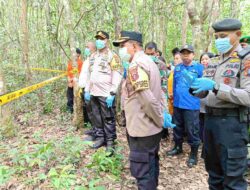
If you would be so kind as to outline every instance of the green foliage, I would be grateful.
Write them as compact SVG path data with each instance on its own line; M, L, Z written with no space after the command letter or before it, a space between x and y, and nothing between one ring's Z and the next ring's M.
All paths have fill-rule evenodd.
M70 163L74 164L78 163L81 159L81 151L83 151L85 149L86 145L90 144L89 142L85 142L78 137L73 136L69 135L59 144L57 146L59 150L57 156L63 158L61 162L64 164L68 164Z
M4 184L4 183L8 182L8 181L15 172L15 170L7 166L0 165L0 185Z
M75 168L74 169L73 165L61 165L63 166L59 166L56 168L51 168L48 174L48 178L49 178L52 184L52 187L56 189L70 189L75 183L76 179L76 175L74 173L73 175Z
M92 168L93 169L98 173L105 172L107 172L111 174L110 177L116 180L118 180L120 177L121 172L123 168L123 165L121 164L124 156L119 153L121 149L118 149L114 155L110 157L108 152L107 154L104 149L98 149L97 152L92 155L92 159L90 164L87 165L88 168Z
M90 129L92 126L90 122L86 122L88 123L84 123L84 127Z
M45 104L43 108L43 113L46 114L51 113L53 110L54 106L53 101L51 97L47 98L46 99Z

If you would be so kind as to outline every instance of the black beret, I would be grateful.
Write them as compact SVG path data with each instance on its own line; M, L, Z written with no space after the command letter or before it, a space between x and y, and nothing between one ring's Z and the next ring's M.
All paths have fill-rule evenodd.
M107 32L101 31L97 31L95 38L100 37L104 39L109 39L109 34Z
M242 24L238 19L228 18L226 19L224 19L220 21L214 23L212 26L215 31L215 32L226 31L232 31L241 29L242 25Z
M240 43L245 43L250 44L250 36L244 36L240 38Z
M193 52L194 54L194 49L192 45L185 45L180 49L180 53L181 53L185 50L190 51L188 52Z
M120 45L118 44L125 42L129 40L133 40L138 42L141 43L142 43L142 34L138 32L132 31L121 31L119 38L118 40L117 38L117 40L113 42L113 45L117 47L118 46Z

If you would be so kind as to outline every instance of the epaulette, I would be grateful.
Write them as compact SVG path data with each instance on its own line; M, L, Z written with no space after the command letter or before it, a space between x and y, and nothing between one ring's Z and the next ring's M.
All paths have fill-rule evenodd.
M240 59L244 59L249 53L250 55L250 46L249 46L245 48L239 52L238 51L238 55Z

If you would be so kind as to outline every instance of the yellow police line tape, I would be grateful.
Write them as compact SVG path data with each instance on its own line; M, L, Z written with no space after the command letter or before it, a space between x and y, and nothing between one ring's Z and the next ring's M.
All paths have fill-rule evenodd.
M62 73L67 72L69 71L57 70L42 68L31 68L31 70L39 71L50 72L55 72ZM72 71L69 72L72 72L74 74L78 73L78 69L77 68L73 68Z
M58 70L51 69L41 68L31 68L31 70L39 71L52 72L64 73L66 71Z
M30 68L30 70L37 71L52 72L63 73L67 71L61 70L50 69L44 68ZM10 65L8 65L7 68L9 67L10 68L14 68L19 69L21 68L16 66Z
M37 84L32 85L16 91L14 92L8 93L1 96L0 97L0 106L1 106L14 100L19 98L24 95L34 91L46 85L67 75L67 72L64 71L64 73L60 75L49 79L44 81Z

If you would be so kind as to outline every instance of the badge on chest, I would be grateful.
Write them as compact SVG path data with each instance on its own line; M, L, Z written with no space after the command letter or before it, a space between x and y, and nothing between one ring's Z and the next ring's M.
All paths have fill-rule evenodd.
M207 67L203 72L203 77L205 77L212 78L215 74L217 66L217 65L218 64L212 63L207 66Z

